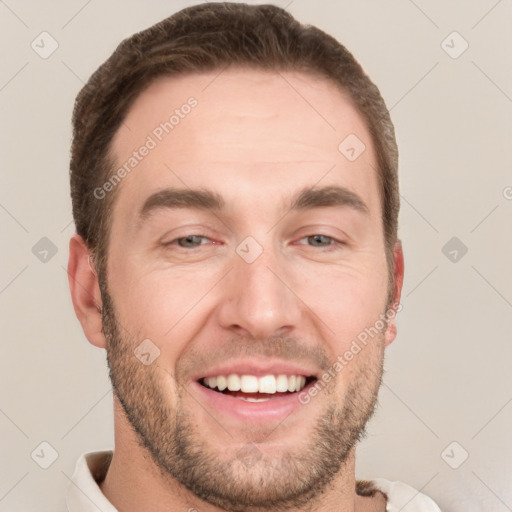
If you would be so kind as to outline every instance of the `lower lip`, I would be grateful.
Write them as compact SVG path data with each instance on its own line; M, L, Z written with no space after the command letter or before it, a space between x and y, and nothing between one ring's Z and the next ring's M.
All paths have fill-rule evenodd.
M291 393L289 395L272 398L263 402L251 402L212 390L193 380L192 384L200 395L207 403L216 414L229 415L243 421L260 422L282 420L298 410L302 405L298 399L299 392Z

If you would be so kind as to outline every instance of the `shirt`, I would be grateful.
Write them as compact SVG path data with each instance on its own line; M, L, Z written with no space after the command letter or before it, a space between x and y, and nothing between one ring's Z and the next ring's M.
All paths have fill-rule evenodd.
M78 460L72 478L67 487L66 502L68 512L118 512L101 491L99 484L105 477L112 454L111 450L83 453ZM410 486L400 482L378 478L367 482L376 489L384 493L387 497L386 512L442 512L432 499L416 490Z

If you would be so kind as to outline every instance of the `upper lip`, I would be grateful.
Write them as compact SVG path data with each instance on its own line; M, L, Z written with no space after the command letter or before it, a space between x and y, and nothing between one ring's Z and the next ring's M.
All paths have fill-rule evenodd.
M307 365L303 365L286 361L272 360L263 360L247 359L228 362L222 364L205 370L200 374L193 377L193 380L199 380L203 378L224 375L236 374L239 375L252 375L260 377L267 375L301 375L307 377L315 377L319 374L320 370Z

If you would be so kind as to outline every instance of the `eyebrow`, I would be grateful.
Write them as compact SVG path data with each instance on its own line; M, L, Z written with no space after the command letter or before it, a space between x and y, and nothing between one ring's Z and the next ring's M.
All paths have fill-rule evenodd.
M220 194L211 190L202 188L196 189L165 188L154 193L147 198L139 212L139 222L142 223L150 217L155 211L163 209L176 209L185 208L203 210L211 210L220 212L226 208L226 202ZM301 190L292 198L289 210L294 211L303 211L321 207L347 207L364 214L369 215L369 209L362 199L354 192L342 186L324 186L326 187L314 188L308 187Z

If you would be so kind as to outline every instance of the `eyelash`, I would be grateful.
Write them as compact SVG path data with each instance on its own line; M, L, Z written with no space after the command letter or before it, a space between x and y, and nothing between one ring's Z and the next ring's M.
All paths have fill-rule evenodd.
M310 246L323 249L325 253L326 252L336 249L347 244L327 235L319 234L313 234L302 237L300 240L316 237L323 237L324 239L328 239L332 241L332 243L326 246ZM173 240L163 245L166 246L177 245L181 249L187 250L196 248L207 244L199 244L199 246L193 247L183 247L178 245L178 241L193 237L207 239L209 238L203 235L190 234L184 237L180 237Z

